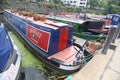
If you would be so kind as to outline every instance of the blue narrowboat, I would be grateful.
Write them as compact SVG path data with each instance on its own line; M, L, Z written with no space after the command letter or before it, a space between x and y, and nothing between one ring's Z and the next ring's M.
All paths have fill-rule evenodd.
M17 47L12 39L8 34L7 30L5 29L3 25L0 25L0 80L18 80L19 76L20 76L20 72L21 60L21 55Z
M111 25L118 25L120 22L120 15L116 14L112 14L111 23Z
M74 72L80 69L84 56L83 52L79 50L82 50L77 46L73 45L72 34L73 36L73 26L72 26L68 24L57 22L49 20L48 20L41 18L43 16L38 16L42 19L36 20L33 16L29 16L21 14L21 12L14 11L10 10L5 10L4 13L4 19L11 25L10 27L19 37L24 43L37 57L48 65L49 65L49 67L59 72L61 72L65 74L69 74ZM76 56L77 54L77 58Z

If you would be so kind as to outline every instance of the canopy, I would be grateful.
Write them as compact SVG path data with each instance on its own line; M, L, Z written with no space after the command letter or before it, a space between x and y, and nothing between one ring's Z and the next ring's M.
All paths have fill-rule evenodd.
M0 72L4 70L6 64L11 52L12 52L13 48L12 43L11 45L11 41L6 30L4 30L6 29L0 26Z

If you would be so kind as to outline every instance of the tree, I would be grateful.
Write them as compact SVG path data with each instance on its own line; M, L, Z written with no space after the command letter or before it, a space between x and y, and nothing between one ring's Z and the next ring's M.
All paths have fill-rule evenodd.
M47 3L47 7L52 8L54 8L55 5L54 2L50 1L51 2Z
M120 12L119 3L118 5L119 1L120 0L108 0L107 3L108 3L106 9L106 14L111 13L111 14L116 13L116 14Z
M54 2L56 4L62 4L62 1L60 0L50 0L50 2Z
M89 0L88 4L88 6L89 4L91 9L95 9L95 7L98 7L100 3L100 0Z
M9 4L9 0L4 0L5 2L5 4Z
M118 0L109 0L107 1L108 5L113 4L117 6L118 4Z
M109 13L110 14L119 13L120 11L119 6L117 6L112 4L110 5L109 5L106 11L107 11L107 15Z
M43 3L42 2L38 2L38 6L41 7L42 7Z
M79 13L83 10L79 7L76 7L75 10L75 12Z
M74 12L75 10L75 6L71 5L70 6L66 6L66 10L69 12Z

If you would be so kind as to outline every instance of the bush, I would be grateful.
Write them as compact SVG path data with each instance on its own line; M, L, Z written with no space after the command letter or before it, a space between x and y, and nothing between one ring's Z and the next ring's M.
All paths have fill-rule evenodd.
M42 2L38 2L38 6L41 7L42 7L43 2L42 4Z
M9 4L9 0L5 0L5 4Z
M55 6L56 5L52 2L49 2L49 4L48 2L46 6L50 8L54 8Z

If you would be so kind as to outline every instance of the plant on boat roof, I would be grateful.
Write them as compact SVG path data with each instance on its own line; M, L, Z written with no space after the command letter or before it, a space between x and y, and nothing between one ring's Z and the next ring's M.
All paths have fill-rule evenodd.
M35 22L36 21L37 21L41 19L42 18L38 15L36 14L35 13L33 17L35 18L33 18Z
M46 16L42 15L44 16L41 16L41 19L39 20L44 21L46 20Z

